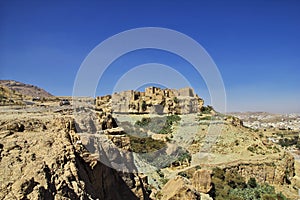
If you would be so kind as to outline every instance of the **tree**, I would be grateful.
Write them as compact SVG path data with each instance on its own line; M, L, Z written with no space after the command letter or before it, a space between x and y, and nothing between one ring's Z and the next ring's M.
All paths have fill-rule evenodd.
M251 177L248 181L247 185L251 188L256 188L257 187L257 183L255 178Z

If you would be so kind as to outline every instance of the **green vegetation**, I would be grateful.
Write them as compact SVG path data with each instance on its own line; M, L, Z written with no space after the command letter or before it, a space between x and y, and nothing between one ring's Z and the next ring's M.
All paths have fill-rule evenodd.
M179 172L178 175L179 175L186 178L190 179L191 178L190 175L185 172Z
M151 121L151 119L149 118L142 118L142 119L135 122L135 125L143 127L149 125L149 124Z
M274 187L267 184L261 184L261 185L257 183L255 178L250 178L246 184L245 179L235 172L225 171L219 168L213 168L213 174L212 178L213 188L211 192L212 197L217 200L233 200L231 199L240 200L261 200L259 199L266 200L288 200L282 193L276 193Z
M212 116L203 116L205 117L200 117L199 120L212 120Z
M300 149L300 143L299 136L294 136L294 137L289 139L287 138L283 138L279 139L279 143L277 143L283 147L287 147L295 145L296 147L296 148Z
M180 116L176 115L169 115L171 116L162 117L146 118L142 118L142 119L135 122L135 125L141 127L142 127L146 130L149 130L155 133L166 134L172 133L172 127L173 125L181 120Z
M189 152L182 149L179 150L180 153L178 154L180 154L175 162L172 163L176 165L179 161L181 163L185 162L189 163L191 162L191 158L192 158L190 153Z
M130 140L131 151L138 153L146 153L155 152L165 147L166 147L166 143L160 140L155 140L148 136L146 130L141 130L138 128L136 126L148 126L146 125L150 123L150 118L144 118L140 121L137 121L135 126L131 125L131 123L129 122L118 122L118 126L119 124L124 130L124 131L129 138Z
M250 146L246 149L249 151L253 153L255 153L255 148L252 146Z
M266 151L260 146L256 144L253 144L247 148L247 150L253 153L258 154L265 155Z
M257 187L257 183L255 178L251 177L248 181L247 185L251 188L253 188Z
M200 164L199 166L198 164L195 168L196 170L200 170L201 168Z
M139 153L147 153L156 151L165 147L166 146L165 142L157 140L155 140L149 137L139 137L131 135L128 135L130 139L131 150L134 152Z
M167 155L165 151L166 147L166 142L159 140L155 140L148 136L148 132L149 130L155 133L171 133L172 131L171 127L181 119L178 115L172 115L168 116L149 118L143 118L140 120L136 121L135 125L133 125L129 122L117 122L123 128L125 133L131 133L127 135L130 140L131 151L142 154L139 155L141 159L150 164L159 167L166 167L175 160L174 159L176 156L178 160L174 161L180 163L185 162L190 162L191 156L185 151L179 148L175 151L173 155ZM171 141L172 135L166 139Z
M180 116L176 115L170 115L169 117L168 115L165 123L163 127L159 132L161 134L168 134L172 133L172 130L171 129L173 125L174 124L180 121L181 120Z
M169 180L170 179L162 178L160 180L163 185L165 185Z
M160 169L156 171L160 178L159 179L163 186L164 185L170 180L168 179L166 179L164 174Z
M173 98L174 103L178 104L179 102L178 98L176 97Z
M201 109L201 113L204 114L211 114L211 110L212 112L214 110L212 106L206 105L208 106L203 106Z
M145 152L147 151L143 150L143 147L138 144L135 145L138 145L134 148L140 148L134 150L138 150L142 153L146 153L144 154L140 154L140 158L144 160L146 162L150 164L159 168L160 167L162 168L170 166L170 162L174 166L179 166L185 163L190 163L191 161L191 156L188 151L184 150L183 148L179 147L170 155L165 152L166 146L162 145L161 147L161 142L160 144L156 144L156 146L152 146L152 150L153 150L160 147L162 148L155 151L151 151Z
M267 184L258 185L258 186L254 188L247 188L240 190L242 189L235 189L231 190L229 195L232 197L238 197L239 199L248 200L261 200L259 199L266 200L287 200L287 198L281 193L276 193L274 187Z
M273 149L273 153L277 153L281 151L280 150L278 147L274 146L271 148ZM300 150L300 147L298 147L299 148Z

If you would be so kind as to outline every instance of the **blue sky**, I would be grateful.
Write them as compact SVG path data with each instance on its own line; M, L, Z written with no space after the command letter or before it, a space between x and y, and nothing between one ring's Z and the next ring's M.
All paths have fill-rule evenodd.
M142 27L162 27L172 29L183 33L194 39L202 45L210 55L216 64L223 78L227 96L227 111L265 111L286 113L291 112L300 112L300 2L291 0L257 1L133 1L23 1L7 0L0 2L0 79L11 79L40 86L55 95L72 95L73 85L78 69L85 58L100 42L120 32L130 29ZM175 67L190 80L199 79L199 83L195 89L199 95L203 97L208 104L211 100L204 82L194 74L190 66L179 58L166 52L144 50L146 51L132 53L124 56L112 64L99 84L98 94L109 93L117 78L135 65L154 61Z

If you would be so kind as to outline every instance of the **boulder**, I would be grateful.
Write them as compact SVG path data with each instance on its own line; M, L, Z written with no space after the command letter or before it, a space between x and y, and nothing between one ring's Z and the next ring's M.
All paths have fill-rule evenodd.
M161 191L162 197L161 199L164 200L183 199L188 200L196 200L201 199L200 196L200 195L190 184L189 180L181 176L176 176L176 177L168 181Z
M207 193L211 190L212 186L211 181L211 171L209 170L204 169L200 169L195 172L192 179L192 184L197 191L203 193Z

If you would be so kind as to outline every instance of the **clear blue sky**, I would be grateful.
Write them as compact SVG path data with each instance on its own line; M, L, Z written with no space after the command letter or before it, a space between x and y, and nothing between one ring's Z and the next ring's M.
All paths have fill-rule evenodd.
M0 79L11 79L40 86L55 95L71 95L77 71L84 59L91 50L102 41L115 34L129 29L141 27L161 27L173 29L191 37L201 44L211 56L220 70L226 89L228 111L259 111L282 112L300 112L300 1L284 0L254 1L136 1L25 1L5 0L0 2ZM155 51L146 51L142 53L138 52L134 55L127 55L133 59L122 58L108 72L103 84L107 84L107 88L111 87L109 81L116 81L112 74L120 74L125 73L118 68L118 63L130 67L135 63L131 61L136 59L138 64L156 61L163 64L180 63L181 61L166 53L159 53ZM204 84L195 89L209 104L209 96ZM183 69L181 72L193 80L193 72ZM107 92L102 90L99 94Z

